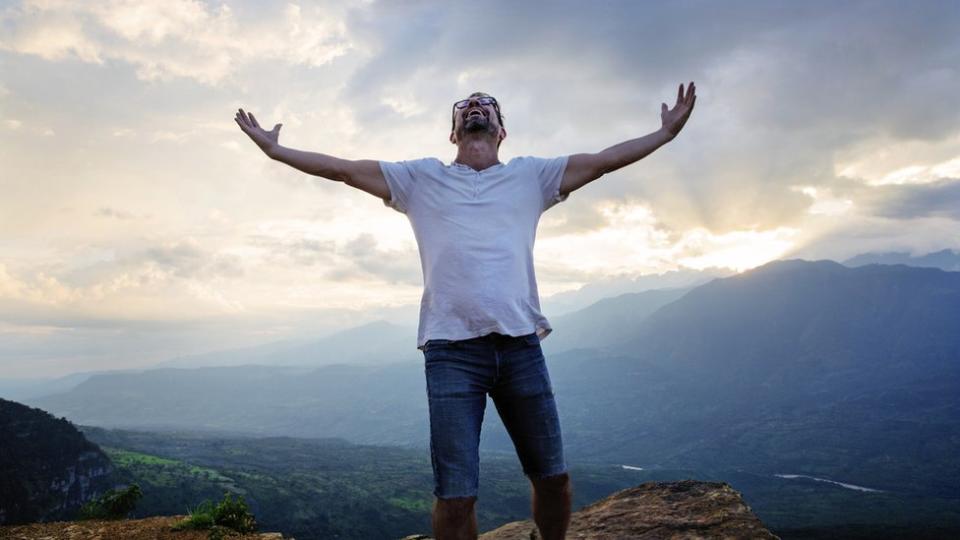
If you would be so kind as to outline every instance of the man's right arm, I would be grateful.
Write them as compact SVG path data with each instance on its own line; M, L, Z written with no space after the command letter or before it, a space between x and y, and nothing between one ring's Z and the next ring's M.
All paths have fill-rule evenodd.
M390 200L391 192L377 160L347 160L320 153L302 151L281 146L278 141L281 124L276 124L270 132L262 129L252 113L248 113L240 109L235 119L242 131L250 137L267 156L309 174L323 177L335 181L341 182L385 200Z
M285 147L278 145L265 152L269 157L309 174L344 183L349 186L359 189L382 199L388 200L392 197L378 160L347 160L320 153L303 151Z

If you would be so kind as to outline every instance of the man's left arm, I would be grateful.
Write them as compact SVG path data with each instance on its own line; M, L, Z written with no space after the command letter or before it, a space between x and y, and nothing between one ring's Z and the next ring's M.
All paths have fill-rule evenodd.
M691 82L685 95L682 83L679 88L677 102L673 109L668 110L667 105L663 102L661 113L662 127L653 133L612 146L600 152L575 154L569 156L559 190L561 195L567 194L608 173L640 160L677 136L690 116L696 100L695 85Z

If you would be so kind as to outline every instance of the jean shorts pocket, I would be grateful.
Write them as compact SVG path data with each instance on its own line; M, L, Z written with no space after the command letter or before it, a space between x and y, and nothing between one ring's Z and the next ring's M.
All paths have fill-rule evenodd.
M527 345L540 345L541 340L540 339L536 332L530 334L522 336L522 337Z

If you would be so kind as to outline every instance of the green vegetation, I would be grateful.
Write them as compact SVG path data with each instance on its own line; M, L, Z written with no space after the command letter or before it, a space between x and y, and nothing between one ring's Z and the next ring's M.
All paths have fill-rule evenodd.
M129 516L143 495L139 485L134 484L124 489L111 489L97 499L89 502L82 506L79 512L79 519L123 519Z
M198 529L205 529L210 531L209 540L218 540L231 531L241 533L253 532L257 530L257 524L243 497L233 498L229 492L225 492L223 500L216 504L209 500L205 500L194 510L190 512L187 519L173 527L173 530Z
M243 495L262 530L275 531L303 540L334 538L397 538L431 531L432 475L428 449L355 445L335 440L280 437L242 438L205 434L136 432L83 427L86 436L105 447L121 474L144 487L144 499L139 503L134 517L183 514L203 499L217 499L226 491ZM629 471L608 462L591 462L572 456L568 458L574 490L574 510L619 490L649 481L671 481L690 478L707 481L725 481L741 492L746 503L773 532L785 538L947 538L960 520L960 504L954 499L917 496L901 492L862 492L808 479L785 479L743 470L717 469L669 469L658 467ZM481 452L481 483L477 511L480 531L530 517L530 489L514 454ZM885 524L891 534L867 528L867 524ZM909 531L893 528L902 523L913 523ZM923 528L938 529L926 537L919 533ZM849 482L847 475L833 478Z
M152 433L84 427L84 433L104 448L123 477L144 487L145 497L136 511L137 517L186 514L204 499L218 500L225 491L243 495L261 530L281 532L301 540L336 538L400 538L410 534L430 532L433 482L429 449L353 445L340 440L279 437L255 438L226 437L214 434L174 432ZM478 521L481 530L488 530L508 522L530 518L530 487L514 454L482 453ZM591 466L590 481L576 485L574 505L581 506L623 488L637 485L640 475L604 464ZM571 474L580 475L581 466Z

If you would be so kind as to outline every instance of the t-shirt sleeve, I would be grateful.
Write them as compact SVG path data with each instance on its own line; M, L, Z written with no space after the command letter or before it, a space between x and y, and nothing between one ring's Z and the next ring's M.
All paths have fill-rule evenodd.
M408 211L410 200L412 196L418 163L422 160L396 162L384 161L379 161L380 167L390 191L392 197L388 200L383 198L384 205L392 208L404 214Z
M568 198L569 193L561 195L559 192L560 185L567 165L568 156L561 156L553 158L532 158L540 186L543 201L542 212L547 210L556 204L564 201Z

